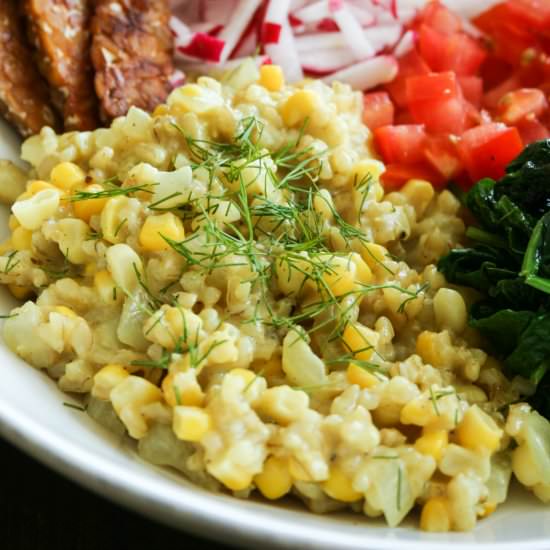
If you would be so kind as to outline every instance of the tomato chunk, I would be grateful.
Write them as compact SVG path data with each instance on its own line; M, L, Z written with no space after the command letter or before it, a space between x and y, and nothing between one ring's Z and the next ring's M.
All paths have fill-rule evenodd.
M523 88L509 92L502 97L498 104L497 112L501 121L509 125L515 125L528 117L532 118L540 116L549 106L544 93L540 89L532 88Z
M484 177L498 179L504 175L506 165L522 151L523 145L519 132L516 128L510 128L500 123L492 123L466 130L459 144L459 150L469 175L474 182Z
M460 18L440 2L429 2L419 15L419 20L438 32L445 34L451 34L462 30L462 23Z
M427 137L424 153L425 158L434 169L447 181L455 178L462 172L463 168L462 162L457 147L457 140L448 135L436 135Z
M422 25L419 32L419 51L432 70L437 72L446 71L453 71L460 75L473 75L478 71L486 56L486 52L476 40L463 32L445 35L426 25Z
M483 82L481 78L476 76L458 76L458 81L460 85L464 98L468 101L475 107L479 109L481 106L483 94Z
M419 162L423 159L423 148L426 137L425 131L423 125L397 125L393 126L385 126L378 128L374 131L374 140L375 144L386 163L411 164Z
M406 84L407 78L411 76L428 74L431 71L429 67L419 54L416 49L413 49L398 60L398 73L396 78L385 86L386 90L390 93L392 99L398 107L403 108L407 106Z
M464 130L465 116L464 101L454 73L449 71L444 73L432 73L422 76L415 76L408 78L406 86L408 105L414 120L418 123L424 124L429 132L459 134Z
M535 141L546 139L550 137L550 131L544 124L534 117L533 119L523 119L517 126L517 128L524 144L527 145Z
M363 95L363 121L367 127L373 130L382 126L391 125L394 123L394 106L387 92L374 92Z

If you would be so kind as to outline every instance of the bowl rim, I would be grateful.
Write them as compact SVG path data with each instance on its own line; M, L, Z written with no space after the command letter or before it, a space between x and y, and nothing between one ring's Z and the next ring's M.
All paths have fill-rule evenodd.
M154 479L145 478L98 453L79 445L63 435L36 421L28 415L12 407L6 402L0 401L0 434L17 447L37 460L80 485L123 506L173 527L190 531L199 536L216 539L221 542L250 547L260 544L278 548L356 548L360 547L375 550L394 550L397 543L401 549L420 550L435 550L445 546L455 550L470 549L481 546L495 550L517 550L518 544L525 550L549 550L550 538L533 539L523 542L473 542L430 540L405 540L379 535L376 530L367 531L361 536L362 544L358 546L358 536L350 533L334 533L333 529L325 529L320 533L319 528L302 524L290 532L287 518L264 514L266 521L258 521L258 514L252 510L229 505L225 500L215 498L216 494L200 491L167 481L174 486L163 486L160 492Z

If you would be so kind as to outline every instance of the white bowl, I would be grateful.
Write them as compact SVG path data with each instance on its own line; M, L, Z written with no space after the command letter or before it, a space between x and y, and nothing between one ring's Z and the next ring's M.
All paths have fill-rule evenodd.
M496 550L550 550L550 509L518 487L514 487L509 501L470 533L428 534L415 529L412 521L399 528L392 529L361 515L343 514L322 516L310 514L295 502L273 505L255 500L239 500L226 495L214 494L194 486L173 472L155 467L140 460L131 448L123 446L90 419L86 414L64 406L63 402L70 401L45 374L29 366L13 354L0 341L0 434L33 457L93 491L144 514L176 527L232 545L296 548L337 549L384 549L417 550L490 548ZM0 120L0 157L16 159L19 142L13 133ZM0 313L7 313L15 302L3 289L0 293ZM0 210L0 234L7 234L7 208Z

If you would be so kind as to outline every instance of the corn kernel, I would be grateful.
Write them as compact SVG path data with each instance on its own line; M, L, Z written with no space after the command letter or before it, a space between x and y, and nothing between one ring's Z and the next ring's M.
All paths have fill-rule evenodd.
M264 87L268 90L273 92L281 90L284 86L284 75L282 70L280 66L271 64L269 65L262 65L260 68L260 75L259 84Z
M400 419L401 423L409 425L410 424L420 426L425 426L433 419L435 412L432 403L428 400L416 398L405 404L400 413Z
M0 255L2 255L9 251L13 251L15 247L14 246L12 240L13 239L8 238L0 244Z
M420 218L425 212L435 193L432 184L428 181L420 179L410 179L403 187L401 191L408 199L408 201L415 209L417 217Z
M362 361L367 361L372 357L379 338L379 334L365 326L358 323L348 323L343 333L342 338L344 345L355 358Z
M11 213L8 219L8 226L11 231L15 230L18 227L20 227L20 225L16 217L12 214Z
M283 376L282 365L282 358L280 354L274 354L269 360L265 361L259 361L254 363L251 367L259 374L265 377L278 376Z
M314 480L306 469L298 460L293 457L290 457L289 462L289 471L291 476L294 480L310 482Z
M302 416L307 410L309 406L309 396L304 392L296 391L288 386L285 385L269 388L263 392L256 410L261 416L265 416L281 425L286 426L296 419Z
M436 367L441 367L445 366L445 358L443 354L443 348L440 336L436 333L428 331L424 331L418 335L416 343L416 351L422 358L426 362Z
M347 379L350 384L355 384L362 388L371 388L378 384L379 382L378 378L357 364L355 363L350 363L347 369Z
M448 508L447 499L443 497L432 497L424 505L422 509L420 521L420 528L425 531L436 532L446 532L450 530L451 525L450 516Z
M94 275L94 285L100 297L103 302L112 304L120 302L123 298L123 292L117 289L113 278L107 270L99 270Z
M263 496L271 500L274 500L282 497L288 493L292 487L292 477L290 474L287 459L271 456L264 463L262 472L258 474L254 477L254 483Z
M11 284L7 286L9 290L14 297L20 300L28 299L33 293L33 288L26 286L22 286L14 284Z
M422 436L416 440L414 446L417 451L423 454L432 456L438 462L442 456L444 451L448 444L448 432L444 430L425 430Z
M251 484L253 479L252 475L242 470L235 468L234 464L230 463L229 464L220 466L214 469L211 465L210 469L211 473L224 485L229 489L233 491L240 491L248 488Z
M386 248L381 245L373 243L364 243L361 250L361 255L363 259L371 269L384 263L388 258L388 252Z
M320 98L314 91L302 89L293 93L287 100L281 108L281 115L286 126L295 126L301 123L320 107Z
M56 189L55 186L47 182L39 180L33 180L28 182L27 187L27 191L30 195L34 195L39 192L46 189Z
M195 377L191 377L187 380L188 372L186 371L174 374L170 373L163 379L162 386L162 390L166 401L170 406L174 407L178 405L182 405L199 407L203 404L205 396Z
M83 273L84 277L94 277L97 272L97 263L93 262L90 262L85 265Z
M54 186L62 190L69 191L75 187L83 184L85 180L85 175L81 168L75 164L70 162L62 162L55 166L50 173L50 180Z
M74 319L75 319L79 316L70 308L65 306L60 305L55 307L54 310L58 313L64 316Z
M173 430L178 438L185 441L198 442L210 430L210 417L208 413L199 407L181 406L174 407L173 426Z
M364 159L357 162L353 167L350 174L352 183L353 183L357 186L366 181L377 182L382 174L385 170L385 166L381 161L374 159ZM383 197L377 198L378 201Z
M20 226L13 230L11 241L14 249L20 251L26 250L30 250L32 245L32 231L23 228Z
M243 380L244 384L249 385L256 377L256 373L248 369L240 368L234 368L227 374L231 376L237 377Z
M109 199L107 198L98 198L94 199L80 200L72 203L74 215L84 221L89 222L92 216L100 214ZM105 190L98 184L92 184L84 188L84 191L90 193L97 193Z
M168 106L164 104L161 104L154 108L153 115L155 117L157 117L169 114L169 110Z
M356 283L367 284L371 282L373 278L372 272L369 266L363 259L359 253L352 252L350 256L352 262L355 266L355 271L354 278Z
M353 490L352 481L337 465L332 465L330 468L329 478L322 483L322 488L330 497L343 502L353 502L361 499L363 495L354 489Z
M119 383L129 376L129 374L123 366L118 364L108 364L102 368L95 374L93 383L92 392L91 392L94 397L104 400L109 400L111 392Z
M503 432L489 415L480 409L477 405L473 405L466 411L462 420L456 430L457 441L463 446L474 450L483 448L493 452L499 448Z
M170 245L164 240L163 236L176 241L182 241L185 235L183 224L180 218L170 212L161 215L148 217L141 229L139 236L140 245L146 250L151 251L160 251L170 249Z

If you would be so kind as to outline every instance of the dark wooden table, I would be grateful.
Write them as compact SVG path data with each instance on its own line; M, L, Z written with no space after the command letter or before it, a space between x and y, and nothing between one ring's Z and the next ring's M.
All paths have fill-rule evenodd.
M195 549L222 550L226 547L207 541L200 540L188 534L168 528L120 507L79 487L28 457L8 443L0 439L0 550L137 550L144 548L151 550L180 550Z

